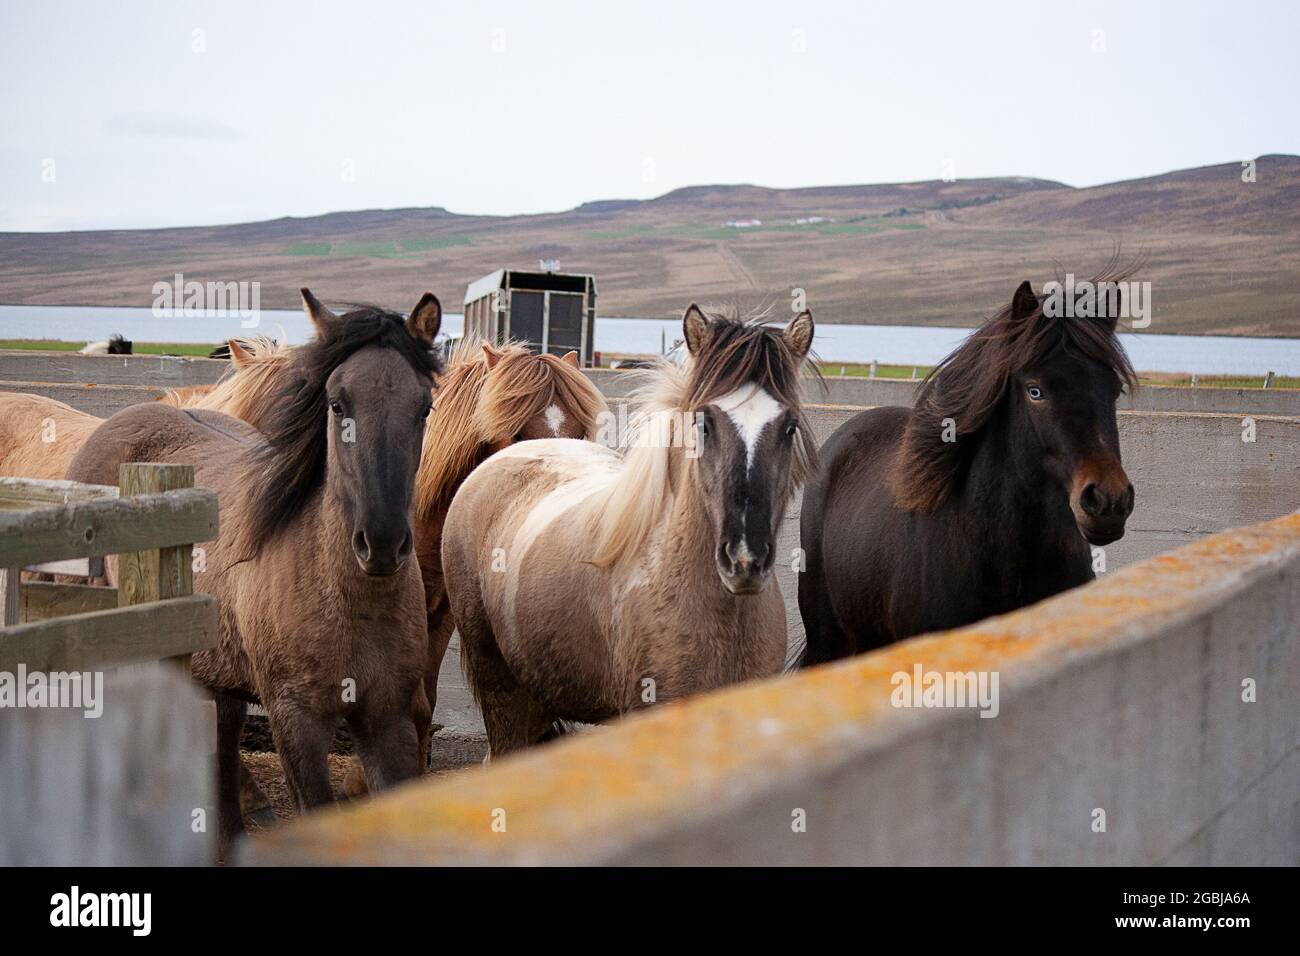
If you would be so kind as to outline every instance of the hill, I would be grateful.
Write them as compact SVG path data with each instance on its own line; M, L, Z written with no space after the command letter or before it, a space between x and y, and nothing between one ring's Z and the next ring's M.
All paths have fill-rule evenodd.
M1023 277L1038 284L1059 273L1089 274L1115 251L1147 261L1139 278L1151 280L1155 312L1151 331L1300 336L1300 156L1259 157L1254 182L1244 182L1238 162L1083 189L1026 177L776 190L750 185L707 185L679 189L651 200L598 200L561 213L504 217L457 215L439 207L346 212L227 226L38 234L0 233L0 302L148 306L153 283L182 272L189 280L260 281L263 307L295 307L302 284L333 298L399 305L429 287L456 311L468 282L502 265L532 267L540 257L560 259L563 269L596 275L602 315L663 316L677 314L688 301L784 304L794 287L803 288L819 321L969 326L1000 305Z

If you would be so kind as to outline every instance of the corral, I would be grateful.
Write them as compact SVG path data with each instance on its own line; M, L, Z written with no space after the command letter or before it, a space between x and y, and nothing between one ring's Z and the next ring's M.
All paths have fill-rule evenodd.
M1300 462L1300 391L1149 388L1125 399L1118 419L1125 466L1139 492L1127 535L1105 551L1102 580L1037 606L948 634L918 638L846 663L669 706L484 770L416 784L362 806L324 813L251 843L245 857L255 862L573 863L577 862L1292 863L1300 855L1297 625L1300 615ZM209 360L0 354L0 391L36 391L102 417L172 387L211 383L226 366ZM993 721L962 711L888 707L891 675L925 669L999 672L1002 713ZM909 403L909 383L849 379L807 385L810 418L819 442L863 405ZM469 734L481 729L454 659L444 665L436 721ZM801 635L790 560L780 572L793 644ZM623 373L589 372L612 402L627 389ZM798 501L787 516L779 546L791 556L798 544Z

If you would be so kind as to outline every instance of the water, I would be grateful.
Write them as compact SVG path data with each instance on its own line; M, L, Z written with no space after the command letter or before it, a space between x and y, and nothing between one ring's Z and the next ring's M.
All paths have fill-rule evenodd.
M312 336L312 326L300 310L262 310L256 327L246 328L238 317L157 318L149 308L0 305L0 338L44 338L75 341L104 339L114 332L136 341L216 344L236 335L265 334L299 344ZM1280 375L1300 375L1300 339L1124 333L1120 337L1138 371L1260 375L1272 370ZM826 362L870 362L924 366L934 364L963 341L970 329L901 326L821 325L816 330L815 350ZM682 333L678 320L597 318L596 349L612 353L659 353L662 341L671 346ZM461 314L445 314L442 331L459 336L464 324Z

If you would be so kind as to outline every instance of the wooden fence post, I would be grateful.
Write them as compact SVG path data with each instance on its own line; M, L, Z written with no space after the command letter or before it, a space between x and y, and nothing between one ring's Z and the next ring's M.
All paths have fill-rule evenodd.
M119 555L118 582L119 607L190 595L193 589L192 544L174 546ZM194 468L189 465L127 462L119 466L119 489L121 497L157 493L194 487ZM186 656L175 659L188 674L190 659Z

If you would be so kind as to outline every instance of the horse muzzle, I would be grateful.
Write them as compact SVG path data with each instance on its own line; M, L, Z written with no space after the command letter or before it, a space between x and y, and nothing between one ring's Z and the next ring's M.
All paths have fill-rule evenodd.
M1123 537L1127 519L1131 515L1135 501L1134 487L1121 473L1122 481L1089 483L1085 484L1071 504L1077 525L1087 541L1094 546L1105 546Z
M743 539L737 547L726 541L720 546L716 557L716 567L723 586L731 593L738 596L757 594L763 590L771 571L772 563L772 554L770 545L763 546L761 555L752 554Z
M398 535L374 529L360 528L353 533L352 544L354 554L363 572L369 576L386 577L397 573L404 566L412 551L413 539L410 528L406 525L399 540Z

